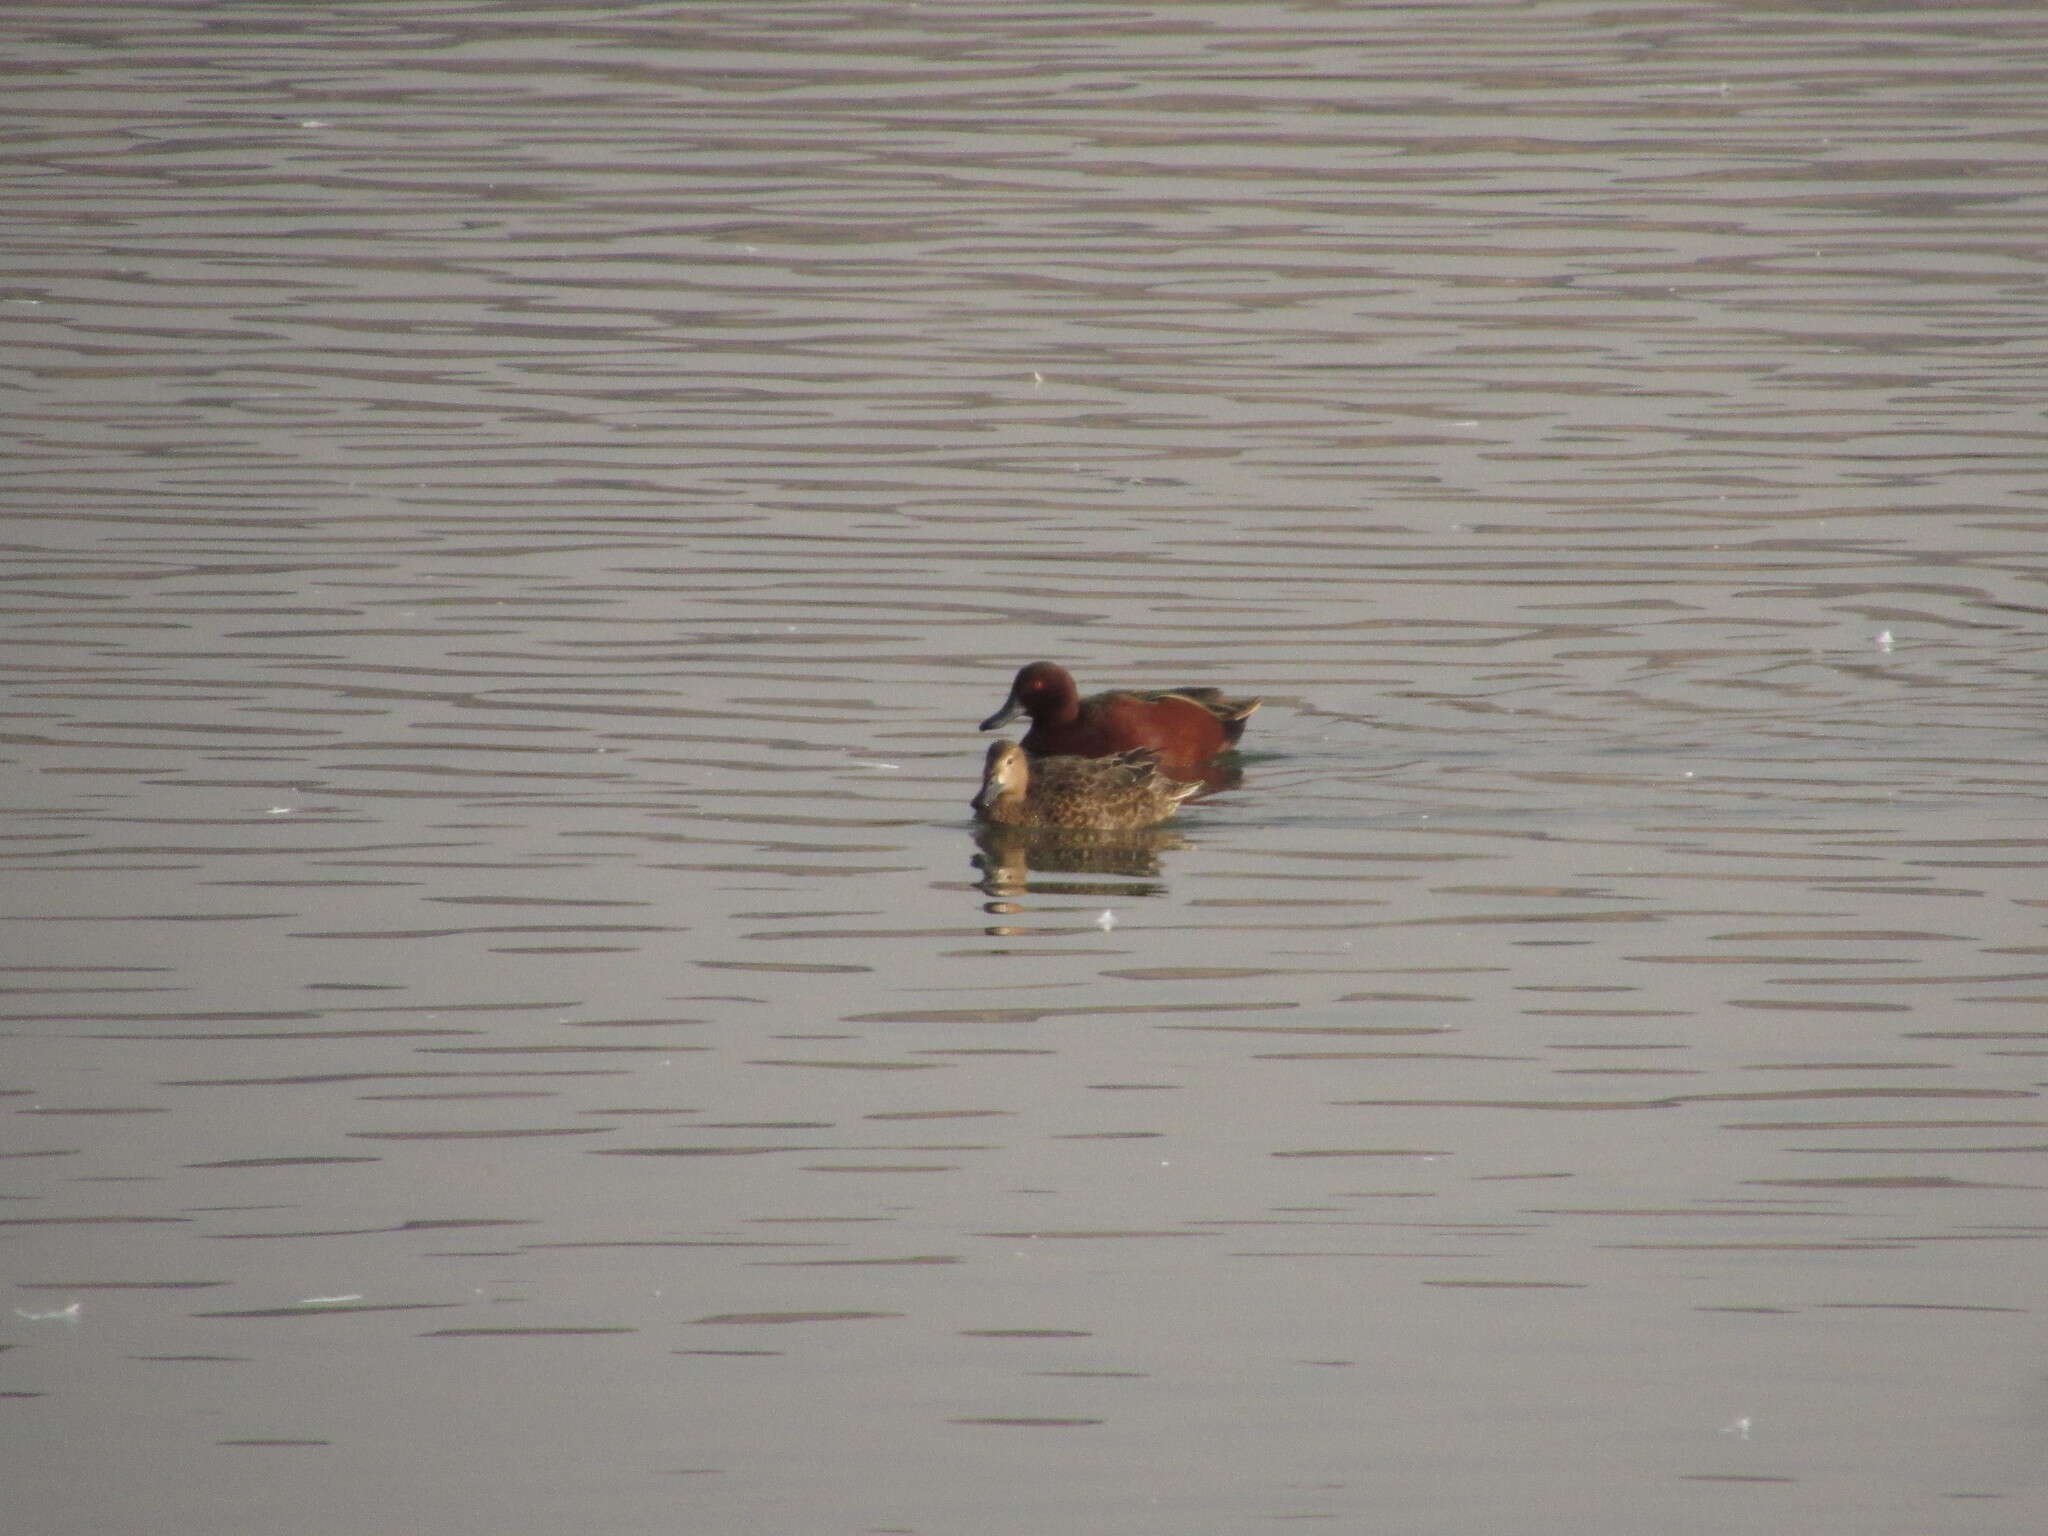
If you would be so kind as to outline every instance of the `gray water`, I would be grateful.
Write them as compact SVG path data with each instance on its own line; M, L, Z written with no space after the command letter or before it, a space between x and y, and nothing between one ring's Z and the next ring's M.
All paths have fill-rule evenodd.
M7 407L0 1089L0 1482L22 1533L1207 1535L1302 1521L1373 1534L2032 1536L2047 1525L2042 1287L2048 1176L2043 394L2047 13L2026 5L467 5L9 6L0 299ZM1202 683L1260 697L1236 784L1150 837L1091 851L978 838L967 816L989 709L1039 656L1097 686Z

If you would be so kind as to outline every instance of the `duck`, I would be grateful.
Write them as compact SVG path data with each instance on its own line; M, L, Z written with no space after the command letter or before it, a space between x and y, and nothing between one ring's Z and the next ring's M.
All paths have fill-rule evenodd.
M970 804L983 820L1000 825L1117 831L1150 827L1173 816L1183 801L1203 788L1202 783L1178 781L1160 771L1155 753L1137 750L1098 758L1062 755L1031 758L1016 741L1002 740L991 744L985 759L981 786Z
M979 724L982 731L997 729L1026 714L1032 722L1020 745L1032 757L1106 758L1138 749L1156 753L1158 770L1175 778L1199 778L1214 757L1235 747L1251 714L1261 706L1259 698L1228 698L1211 686L1152 691L1110 690L1083 698L1068 669L1049 661L1034 661L1019 669L1003 707Z

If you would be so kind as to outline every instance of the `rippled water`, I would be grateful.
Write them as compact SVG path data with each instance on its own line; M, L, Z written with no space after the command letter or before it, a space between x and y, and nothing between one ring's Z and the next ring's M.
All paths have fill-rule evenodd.
M2042 414L2045 15L2029 6L694 5L11 6L4 340L5 889L1 1387L8 1501L37 1533L1234 1532L1300 1519L1354 1531L2026 1533L2045 1522L2041 1302L2048 1166ZM1262 696L1237 783L1146 838L1091 850L975 833L964 806L1011 670L1044 655L1096 685L1204 683Z

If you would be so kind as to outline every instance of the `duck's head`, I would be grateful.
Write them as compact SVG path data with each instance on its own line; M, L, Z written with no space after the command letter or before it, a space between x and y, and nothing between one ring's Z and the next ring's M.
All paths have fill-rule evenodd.
M1008 740L1000 740L991 744L985 757L982 784L971 803L974 809L985 814L999 802L1020 798L1027 792L1029 784L1029 767L1027 755L1016 743Z
M1078 689L1071 675L1065 668L1048 661L1038 661L1026 665L1017 672L1009 695L1002 707L979 725L980 730L995 729L1016 719L1019 715L1028 713L1034 721L1065 718L1078 704Z

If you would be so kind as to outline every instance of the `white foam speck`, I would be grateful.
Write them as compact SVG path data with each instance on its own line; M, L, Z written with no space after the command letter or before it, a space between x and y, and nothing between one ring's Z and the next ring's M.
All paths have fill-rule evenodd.
M75 1301L66 1307L59 1309L44 1311L35 1311L16 1308L13 1312L17 1317L27 1321L75 1321L82 1317L82 1302Z

